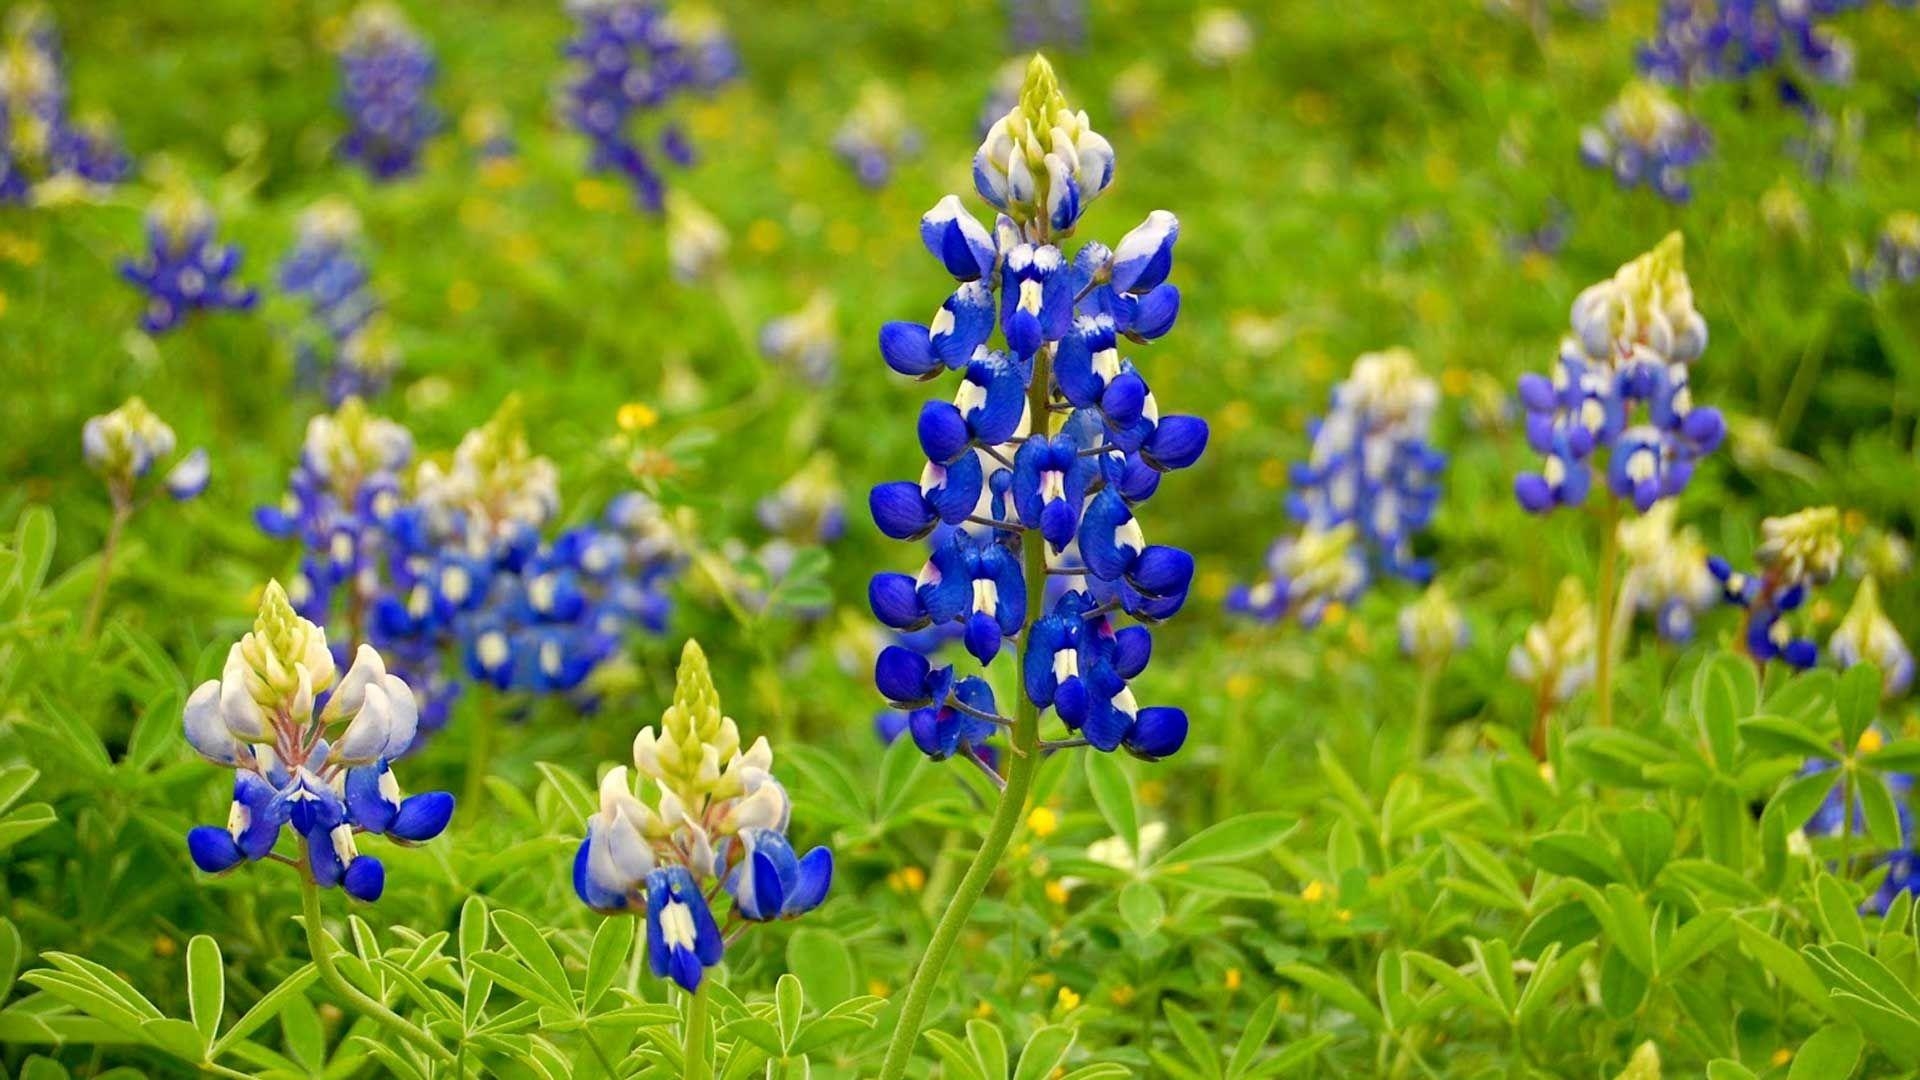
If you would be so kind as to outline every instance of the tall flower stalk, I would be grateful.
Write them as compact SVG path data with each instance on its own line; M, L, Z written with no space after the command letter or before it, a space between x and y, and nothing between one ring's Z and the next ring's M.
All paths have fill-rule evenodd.
M1726 423L1717 409L1695 406L1691 390L1691 366L1707 348L1707 323L1696 309L1683 262L1683 240L1677 231L1577 297L1552 375L1527 373L1518 384L1529 446L1543 457L1539 471L1520 474L1513 488L1521 507L1537 515L1584 503L1592 487L1594 470L1602 469L1606 496L1599 508L1600 546L1596 591L1595 692L1599 725L1611 725L1615 610L1620 584L1620 501L1642 514L1685 490L1699 462L1722 442Z
M1019 685L1011 717L1000 712L991 683L899 644L882 650L875 681L887 701L907 712L906 733L933 760L963 758L984 771L1001 791L982 840L934 932L905 997L880 1074L886 1080L903 1075L943 967L1025 812L1036 768L1045 753L1083 745L1155 760L1179 750L1188 729L1183 710L1138 707L1127 682L1146 667L1151 650L1149 625L1173 616L1185 602L1195 566L1188 552L1146 542L1134 511L1155 492L1163 473L1191 465L1206 447L1207 425L1195 416L1162 416L1141 372L1119 353L1122 337L1144 346L1172 328L1180 292L1167 282L1179 222L1157 210L1112 249L1092 241L1068 259L1059 247L1113 177L1113 148L1064 99L1048 61L1035 56L1016 105L992 126L974 160L975 188L1000 213L990 233L950 194L921 219L921 239L959 284L929 324L890 322L879 332L882 356L894 371L925 380L951 370L962 374L957 396L923 406L917 430L927 461L918 480L881 484L869 497L875 523L891 538L914 541L951 526L918 576L881 572L870 583L869 601L880 622L903 634L954 623L965 649L986 671L1009 644ZM1049 708L1063 721L1067 738L1042 740L1041 717ZM1010 748L1002 775L987 745L1004 731ZM1115 628L1120 615L1140 624Z

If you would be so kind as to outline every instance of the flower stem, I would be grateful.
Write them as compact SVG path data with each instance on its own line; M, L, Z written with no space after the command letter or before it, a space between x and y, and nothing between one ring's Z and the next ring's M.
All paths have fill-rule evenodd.
M1433 702L1440 669L1439 664L1428 663L1420 665L1412 727L1409 741L1411 762L1416 765L1422 761L1426 755L1433 710Z
M1615 595L1618 572L1618 508L1616 500L1604 499L1601 514L1602 532L1595 607L1595 689L1597 700L1599 725L1604 728L1611 728L1613 719L1612 677L1614 664L1613 631Z
M95 638L103 611L116 553L126 524L131 515L131 502L116 493L113 498L113 512L100 556L98 567L82 631L82 640L89 642Z
M335 965L330 945L321 926L320 890L309 874L302 872L302 884L304 925L309 951L323 981L358 1011L389 1029L442 1063L451 1063L455 1056L423 1030L400 1016L385 1005L352 985Z
M971 912L995 872L1017 825L1022 819L1039 759L1039 710L1021 689L1015 689L1017 707L1010 735L1011 753L1005 780L985 836L938 923L912 979L880 1070L880 1080L898 1080L904 1073L919 1037L933 990ZM1020 535L1029 619L1035 617L1044 603L1047 574L1046 548L1041 537L1030 531ZM1048 423L1051 392L1050 349L1037 352L1029 392L1029 409L1037 430L1044 434ZM1014 671L1023 670L1024 634L1015 648Z
M708 1011L708 981L702 978L699 989L691 995L685 1026L683 1054L683 1080L711 1080L713 1063L707 1056L711 1034L711 1023Z

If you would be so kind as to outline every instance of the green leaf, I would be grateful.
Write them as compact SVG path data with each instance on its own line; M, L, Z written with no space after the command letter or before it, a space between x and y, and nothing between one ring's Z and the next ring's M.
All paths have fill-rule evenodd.
M1620 879L1625 874L1618 861L1593 838L1582 833L1558 832L1543 835L1535 839L1529 849L1529 857L1540 868L1562 876L1574 878L1596 886L1601 886Z
M1787 1080L1844 1080L1852 1075L1858 1064L1864 1041L1859 1029L1849 1025L1828 1025L1807 1040L1794 1055Z
M217 1059L233 1046L246 1038L280 1013L288 1001L299 997L319 976L317 969L310 962L296 970L265 994L233 1025L212 1046L208 1054L209 1059Z
M800 978L809 997L821 1003L846 1001L853 995L856 977L854 960L840 936L814 927L803 926L795 930L788 939L786 949L787 968Z
M1244 814L1215 823L1176 846L1156 861L1156 865L1172 866L1238 860L1263 852L1283 842L1297 825L1297 818L1290 814L1269 811Z
M1114 833L1125 842L1129 851L1137 853L1139 849L1137 811L1134 800L1133 786L1123 767L1113 754L1088 753L1083 755L1086 777L1094 802Z
M1736 918L1733 923L1743 949L1784 985L1807 1002L1825 1011L1829 1010L1827 989L1805 960L1796 952L1768 931L1741 918Z
M1713 950L1733 934L1731 910L1717 909L1703 912L1690 920L1673 933L1661 950L1658 961L1659 971L1663 977L1670 977Z
M1227 1077L1231 1080L1238 1080L1248 1074L1263 1047L1267 1046L1278 1017L1279 998L1277 994L1264 998L1254 1009L1247 1020L1227 1067Z
M982 1071L975 1053L969 1045L950 1033L936 1029L930 1029L923 1033L923 1038L932 1045L944 1064L945 1074L950 1073L957 1080L988 1080ZM994 1076L990 1080L1000 1080L1000 1076Z
M488 910L485 900L476 894L468 897L462 904L458 926L458 949L463 968L468 965L471 957L487 947L488 939Z
M182 1020L162 1017L145 1021L140 1025L143 1035L161 1049L186 1061L197 1062L204 1059L207 1045L200 1032L194 1025Z
M571 1009L573 1002L573 990L564 968L551 945L532 922L515 912L503 909L492 912L492 925L528 969L540 980L554 999Z
M8 918L0 917L0 1003L4 1003L12 988L19 971L22 954L22 939L15 925Z
M1674 842L1674 825L1663 815L1645 808L1633 808L1622 813L1615 822L1615 832L1624 855L1636 881L1643 885L1650 885L1670 857Z
M1832 707L1837 680L1831 669L1819 668L1797 674L1783 683L1766 701L1766 712L1794 720L1814 730L1825 730L1829 711ZM1831 753L1830 748L1822 753Z
M0 812L6 811L37 782L40 774L36 768L22 764L0 769Z
M1736 870L1745 865L1745 842L1750 826L1746 802L1727 780L1716 776L1707 785L1700 802L1702 842L1706 853L1717 865Z
M1863 949L1866 944L1865 930L1857 910L1858 902L1847 887L1832 875L1823 872L1813 881L1814 892L1822 925L1829 939Z
M1840 725L1841 745L1849 751L1856 746L1860 737L1878 717L1882 686L1882 677L1878 668L1870 662L1862 661L1848 668L1840 675L1835 694L1835 706Z
M966 1028L968 1042L985 1076L997 1079L1008 1074L1008 1051L1004 1035L996 1024L982 1019L968 1020Z
M1920 771L1920 739L1907 738L1888 742L1879 749L1860 759L1860 764L1877 771L1907 773ZM1831 756L1832 750L1823 751L1822 757Z
M0 851L4 851L17 843L54 824L57 818L51 806L43 801L22 805L0 818Z
M633 941L633 931L630 920L625 918L608 918L602 920L590 945L583 993L584 1012L592 1013L609 990L628 959Z
M1136 937L1145 938L1158 929L1165 916L1165 905L1157 890L1149 882L1137 880L1129 883L1118 895L1118 906L1121 914Z
M1438 958L1417 950L1409 950L1405 955L1408 961L1441 987L1445 994L1459 1004L1480 1010L1499 1020L1507 1020L1509 1012L1493 994Z
M38 593L43 585L54 554L54 546L57 532L54 514L45 505L31 504L22 510L16 528L14 547L17 558L13 576L28 597Z
M1350 983L1340 976L1300 963L1281 964L1276 970L1276 974L1297 983L1350 1014L1377 1033L1388 1030L1384 1017L1377 1007Z
M1739 730L1743 741L1763 753L1790 758L1827 758L1834 752L1832 746L1798 721L1784 717L1767 715L1751 718L1740 723Z
M791 1046L798 1033L804 1004L804 998L801 980L790 973L783 973L778 979L775 989L775 1001L781 1041L780 1050L783 1054L787 1047Z
M1605 907L1613 916L1610 923L1606 911L1596 909L1596 914L1609 931L1611 942L1641 974L1650 976L1654 973L1652 919L1641 897L1631 889L1617 883L1609 885L1604 891Z
M1903 832L1895 800L1882 775L1858 770L1855 774L1855 786L1869 835L1881 850L1896 850L1902 846Z
M1221 1068L1212 1040L1193 1016L1176 1002L1168 998L1164 1006L1164 1015L1176 1038L1187 1053L1189 1061L1206 1077L1217 1078L1221 1076Z
M1709 1062L1706 1069L1707 1080L1759 1080L1757 1075L1734 1060L1722 1058Z
M1725 775L1733 770L1737 752L1736 724L1754 713L1758 692L1753 665L1744 658L1722 651L1713 655L1698 668L1694 678L1692 709L1711 754L1716 771Z
M190 1011L194 1027L199 1031L202 1046L211 1046L215 1040L224 1007L225 975L221 952L216 939L202 933L189 940L187 951L187 983Z
M1036 1028L1023 1047L1012 1080L1047 1080L1063 1064L1075 1038L1075 1029L1059 1025L1047 1025Z
M573 1013L575 1006L570 990L556 993L552 986L523 965L502 953L494 952L480 952L470 958L471 964L495 982L525 1000Z

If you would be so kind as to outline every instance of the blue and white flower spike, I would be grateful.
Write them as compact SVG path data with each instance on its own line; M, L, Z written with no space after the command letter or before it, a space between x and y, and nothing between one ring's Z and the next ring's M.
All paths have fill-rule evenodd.
M385 390L399 364L399 351L393 340L383 301L370 285L368 267L360 248L361 229L358 215L346 201L331 196L310 207L298 219L296 245L277 269L281 289L307 302L310 326L303 327L294 341L299 372L304 382L322 384L329 401L337 405L350 396L371 397Z
M1765 519L1761 524L1762 540L1754 555L1759 569L1754 573L1737 572L1727 559L1714 555L1707 560L1708 569L1721 585L1723 602L1745 610L1742 647L1759 664L1778 659L1797 669L1811 668L1818 660L1818 646L1811 638L1795 633L1789 617L1807 603L1813 589L1828 583L1838 574L1843 547L1839 510L1831 506L1808 508L1786 516Z
M960 385L952 401L928 401L916 425L926 462L919 482L898 481L874 487L868 506L883 534L915 541L948 527L919 576L880 572L871 581L868 599L878 621L904 635L952 626L976 661L991 666L1006 641L1021 642L1028 708L1056 710L1071 737L1061 742L1158 758L1179 749L1187 730L1179 709L1138 709L1125 682L1145 665L1151 642L1144 625L1115 632L1116 612L1149 624L1170 616L1185 602L1195 568L1188 552L1147 543L1135 511L1155 493L1160 473L1193 465L1205 448L1208 426L1196 417L1161 415L1143 373L1119 352L1123 339L1144 345L1169 330L1178 312L1178 290L1168 282L1179 222L1158 210L1113 248L1090 241L1069 259L1058 245L1113 178L1113 149L1061 95L1051 65L1035 56L1016 104L993 124L975 160L976 188L1001 213L990 230L948 194L921 218L921 241L958 285L929 324L890 322L879 332L880 355L892 370L921 380L959 371ZM904 712L897 725L932 759L986 760L992 739L1013 721L999 714L989 685L901 646L891 646L878 659L874 676L882 695ZM1076 672L1066 693L1031 674L1056 658ZM1080 583L1049 598L1041 576ZM1110 655L1117 636L1133 645L1118 665Z
M311 879L323 888L339 886L358 900L375 901L384 887L385 869L376 857L359 852L356 836L376 832L406 844L426 843L444 831L453 811L453 797L441 791L403 798L389 764L412 744L420 715L409 684L387 671L378 652L362 644L350 669L340 675L322 628L296 614L277 580L267 586L253 629L231 647L221 677L197 686L183 709L183 731L190 745L210 763L235 770L234 796L227 826L198 826L188 834L189 855L202 870L217 874L274 856L275 845L284 827L293 828Z
M1301 529L1280 539L1269 551L1264 579L1229 592L1227 610L1269 621L1292 615L1304 626L1316 626L1333 604L1352 604L1377 577L1397 577L1422 585L1432 578L1433 566L1414 551L1417 538L1430 524L1440 497L1439 477L1446 458L1430 444L1431 420L1440 395L1436 384L1421 372L1417 360L1409 350L1395 348L1358 357L1348 378L1333 389L1328 413L1311 424L1312 447L1308 459L1293 466L1287 508Z
M797 857L787 837L792 803L771 773L772 753L764 737L743 750L736 722L722 714L704 653L690 640L682 654L673 704L664 712L659 729L644 728L633 742L634 771L650 783L651 805L637 797L627 767L612 768L600 781L600 809L589 818L573 864L573 884L581 902L604 914L633 914L646 917L651 971L694 994L710 969L722 962L725 945L749 923L800 916L823 902L831 884L833 857L823 846ZM708 903L723 890L733 898L725 933Z
M1873 663L1883 676L1883 698L1892 699L1904 696L1912 686L1915 664L1911 650L1881 605L1878 583L1868 576L1861 583L1847 614L1836 628L1829 641L1829 651L1843 669L1864 662Z
M1571 314L1571 332L1563 339L1552 377L1528 372L1517 385L1529 446L1543 457L1540 471L1519 474L1513 487L1517 502L1532 514L1583 503L1597 468L1603 475L1606 492L1645 513L1657 502L1682 493L1701 459L1719 447L1726 424L1718 409L1694 406L1690 385L1691 367L1708 345L1707 325L1695 307L1683 263L1683 241L1677 232L1576 297Z
M1580 137L1580 158L1589 167L1608 170L1624 190L1644 185L1671 203L1687 203L1693 190L1685 172L1705 155L1709 145L1708 132L1662 89L1652 83L1637 81L1629 84L1603 115L1601 126L1584 128Z
M172 329L194 312L217 310L250 311L257 301L257 291L232 281L241 261L238 249L215 241L213 213L205 201L185 190L172 190L156 198L145 215L149 250L143 259L122 261L121 276L147 296L139 328L153 336Z
M350 126L338 149L343 158L360 163L375 180L386 181L415 173L425 142L443 127L443 118L428 99L437 69L430 47L407 22L400 11L388 3L364 3L351 15L339 56L341 79L340 105Z
M100 626L121 535L137 509L156 494L149 478L156 464L174 453L175 432L136 396L110 412L92 417L83 424L81 441L84 461L105 483L113 511L98 561L94 586L81 629L82 638L90 640ZM206 450L197 448L175 461L156 486L176 502L197 499L211 479L211 464Z
M6 113L7 136L0 139L0 205L31 202L43 204L102 199L131 173L133 164L111 127L105 121L78 119L70 113L71 99L61 38L50 14L41 5L19 5L8 12L9 37L0 47L0 109Z
M832 148L853 171L861 184L870 189L885 188L898 164L920 153L924 141L919 130L912 123L904 103L893 89L883 83L870 82L861 89L859 96L833 137Z

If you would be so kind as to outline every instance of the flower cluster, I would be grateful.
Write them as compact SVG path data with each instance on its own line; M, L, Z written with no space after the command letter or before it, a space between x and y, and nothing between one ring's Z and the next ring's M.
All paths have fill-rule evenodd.
M214 216L206 202L188 191L174 190L156 197L145 217L149 249L144 259L122 261L121 276L146 294L146 305L140 320L141 330L157 335L175 327L194 311L226 309L247 312L257 303L257 291L232 281L241 260L237 248L214 241Z
M353 641L368 640L393 659L422 697L420 733L439 729L462 686L445 668L446 653L457 649L465 675L502 689L576 693L599 666L614 656L627 628L662 631L669 606L663 587L679 563L656 506L642 494L628 493L611 501L601 521L542 540L541 529L558 503L550 462L532 455L510 409L467 437L445 470L429 461L405 477L413 452L412 438L400 425L370 414L358 399L350 398L333 414L314 417L285 502L258 510L255 519L269 535L300 538L305 552L293 592L296 609L311 619L339 619Z
M1815 641L1795 634L1785 617L1805 604L1811 589L1831 581L1838 572L1842 551L1839 511L1832 507L1817 507L1762 521L1762 542L1754 554L1759 571L1750 574L1734 570L1728 560L1715 555L1706 561L1713 576L1720 582L1725 602L1746 611L1741 641L1748 654L1758 662L1780 659L1796 669L1811 668L1819 656Z
M92 417L82 426L82 453L87 466L104 479L116 509L131 510L137 502L139 482L148 476L156 464L173 454L176 444L175 432L138 397L131 398L113 411ZM210 480L210 459L205 448L196 448L176 461L163 477L162 486L175 501L191 500L202 493Z
M958 371L961 385L952 401L928 401L919 415L918 434L927 461L919 480L880 484L869 496L872 515L883 534L913 541L952 525L919 575L877 573L868 589L871 607L882 624L902 632L957 625L968 653L989 666L1010 637L1021 642L1022 690L1035 709L1053 708L1077 740L1105 752L1122 747L1147 760L1171 755L1184 741L1188 719L1178 708L1138 708L1127 684L1149 661L1151 624L1172 617L1186 601L1195 566L1187 551L1147 543L1135 511L1153 495L1164 473L1194 464L1205 447L1208 426L1195 416L1162 415L1141 370L1121 355L1122 338L1144 346L1170 329L1179 306L1179 291L1167 282L1179 222L1158 210L1111 249L1092 241L1070 259L1057 246L1113 177L1112 147L1066 104L1049 63L1035 56L1017 107L994 125L974 161L979 194L1002 211L991 233L949 195L921 219L922 241L959 284L929 324L891 322L880 330L881 355L894 371L922 379ZM920 749L935 759L969 756L1002 724L990 685L898 644L881 651L875 677L884 698L909 713L908 729ZM1049 595L1049 575L1070 583ZM1144 625L1116 627L1118 613ZM1005 348L988 346L997 328Z
M768 321L760 331L759 344L762 352L770 362L793 371L808 384L820 386L831 381L837 361L839 345L834 296L830 291L822 289L813 294L801 308Z
M57 28L44 8L27 4L10 13L4 53L0 55L0 204L50 199L118 184L131 172L132 164L109 125L97 120L78 120L71 115L64 56Z
M675 19L650 0L573 0L567 5L576 22L575 34L563 50L575 68L563 91L563 119L592 141L591 170L622 173L632 186L638 203L649 212L659 212L664 202L664 180L652 156L655 148L674 164L684 167L693 163L693 147L677 123L666 118L655 135L643 136L634 131L640 119L660 114L681 93L710 93L738 74L738 58L728 37L717 24Z
M307 873L321 887L341 886L353 898L373 902L383 891L386 870L376 856L360 853L357 837L371 832L406 846L429 841L445 830L454 808L453 795L441 791L403 797L390 763L412 744L419 710L408 683L386 670L378 652L363 644L342 677L321 628L295 613L277 581L267 587L253 629L229 649L220 678L202 683L189 697L182 714L186 739L207 761L235 770L233 800L227 826L196 826L186 837L193 863L210 874L266 859L294 862L273 852L283 828L293 827Z
M1603 114L1601 125L1584 128L1580 137L1580 156L1585 165L1610 171L1621 187L1631 189L1644 184L1669 202L1684 203L1691 197L1691 186L1685 171L1706 154L1709 144L1707 130L1685 112L1666 91L1655 84L1637 81L1629 84Z
M387 180L414 173L424 143L442 126L442 117L427 98L436 72L432 51L396 8L386 3L369 3L357 9L351 17L339 57L342 87L339 101L351 127L338 148L342 157L360 163L375 180Z
M633 761L642 785L637 791L625 766L612 768L600 781L598 811L590 816L573 864L573 885L582 902L601 913L645 914L649 962L656 977L670 978L690 993L698 990L706 969L721 963L726 945L749 923L798 917L821 905L830 889L834 856L823 846L798 855L787 837L791 807L787 793L771 773L772 752L764 736L743 749L736 721L723 715L704 652L690 640L681 657L673 703L663 713L659 730L644 728L633 742ZM731 899L728 922L740 921L724 934L710 904L723 890Z
M1402 608L1397 620L1401 652L1424 668L1442 666L1458 651L1466 647L1471 635L1465 618L1444 587L1437 583L1428 587L1417 601Z
M832 143L834 151L851 167L862 184L873 189L885 187L897 164L918 154L923 142L920 131L913 126L898 94L882 83L870 82L863 88L857 101L835 133Z
M1511 676L1532 688L1542 703L1563 704L1593 680L1595 665L1596 632L1594 611L1578 578L1563 578L1547 620L1530 625L1522 639L1510 650L1508 668Z
M1890 699L1902 696L1911 688L1915 665L1912 653L1897 628L1881 607L1879 588L1875 578L1868 577L1862 581L1848 612L1834 631L1829 641L1829 651L1843 669L1864 662L1871 663L1882 673L1884 698Z
M1416 358L1403 348L1359 356L1348 379L1333 388L1328 414L1310 425L1310 458L1293 466L1287 511L1302 526L1298 534L1281 538L1268 553L1266 581L1234 589L1228 597L1228 610L1270 620L1292 614L1308 627L1317 623L1331 604L1352 602L1372 579L1385 574L1423 584L1432 577L1432 565L1414 552L1414 539L1430 522L1440 494L1437 478L1446 460L1428 441L1439 388L1421 373Z
M776 536L800 543L831 544L843 534L845 526L844 497L833 457L818 453L771 495L761 499L756 510L761 525Z
M1618 542L1627 564L1623 587L1623 602L1652 618L1658 633L1667 640L1684 643L1693 637L1699 615L1720 601L1720 587L1707 568L1707 550L1697 531L1690 527L1676 529L1677 505L1670 500L1659 502L1640 518L1621 521L1617 527Z
M1584 502L1595 465L1604 467L1607 491L1643 511L1685 489L1700 459L1718 447L1725 434L1725 421L1717 409L1693 406L1689 367L1707 347L1707 325L1695 307L1683 263L1682 238L1673 232L1651 251L1622 266L1612 278L1585 289L1572 304L1572 333L1563 339L1554 375L1523 374L1518 387L1530 447L1544 456L1541 471L1520 474L1513 489L1520 504L1534 514Z
M400 362L380 297L371 289L367 264L357 249L361 233L358 214L342 200L331 198L319 202L300 216L295 246L279 267L280 288L307 301L312 330L296 340L300 369L324 385L329 400L337 405L350 397L369 397L384 390Z
M1793 76L1796 70L1826 84L1848 82L1854 69L1852 44L1822 25L1820 21L1858 3L1853 0L1664 0L1655 35L1640 47L1637 64L1645 74L1671 86L1692 87L1711 80L1741 81L1758 72L1777 72L1783 95L1799 95Z

